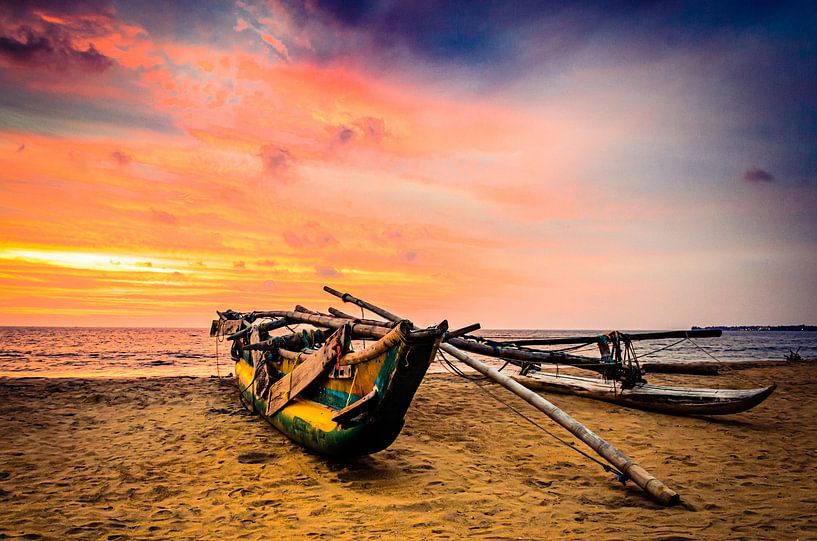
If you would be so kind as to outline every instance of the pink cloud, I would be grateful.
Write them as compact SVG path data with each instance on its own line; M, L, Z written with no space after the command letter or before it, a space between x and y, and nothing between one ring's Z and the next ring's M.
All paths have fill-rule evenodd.
M132 156L126 153L117 150L111 153L111 157L121 166L125 166L130 164L133 160Z
M317 274L322 277L335 277L340 276L341 273L334 268L330 266L317 265L315 269Z
M331 246L338 243L337 239L326 229L316 222L309 222L296 231L290 230L283 232L283 240L290 246L294 248L307 248L311 247L320 248Z
M151 209L151 216L154 221L165 224L170 225L175 225L178 223L178 219L173 215L167 212L161 210Z
M293 156L288 150L282 147L274 145L264 145L261 149L260 155L263 164L264 170L279 179L287 178L286 175L293 163Z
M263 41L269 45L282 57L286 59L289 56L287 48L282 42L273 36L269 34L265 33L261 33L260 35Z

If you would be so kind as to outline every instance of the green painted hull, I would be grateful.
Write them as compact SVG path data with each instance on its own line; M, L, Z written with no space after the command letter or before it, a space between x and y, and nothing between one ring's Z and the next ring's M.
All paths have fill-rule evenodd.
M270 416L266 416L267 402L254 395L250 387L253 369L246 353L236 362L236 374L245 404L293 441L310 450L323 455L343 457L371 454L387 448L398 436L403 426L406 412L437 350L441 334L431 335L425 333L418 337L409 335L402 341L391 347L376 359L367 362L378 363L374 383L378 390L377 400L371 409L358 418L342 424L326 422L332 414L360 398L361 394L347 393L330 388L328 377L320 379L280 411Z

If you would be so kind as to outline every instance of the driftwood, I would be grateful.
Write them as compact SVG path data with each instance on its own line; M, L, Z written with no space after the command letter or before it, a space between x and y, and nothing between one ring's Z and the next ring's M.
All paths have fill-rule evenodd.
M440 348L464 363L503 386L544 413L590 447L662 505L674 505L680 501L679 495L645 470L629 457L591 431L560 409L534 392L494 369L468 355L449 343L442 343ZM350 302L369 310L386 319L400 322L402 318L383 309L344 293L325 286L323 290L340 298L345 302Z

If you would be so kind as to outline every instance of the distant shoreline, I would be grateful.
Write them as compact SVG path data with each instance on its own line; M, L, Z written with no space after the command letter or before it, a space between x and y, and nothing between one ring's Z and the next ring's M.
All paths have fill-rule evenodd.
M697 326L692 326L691 330L711 330L734 331L749 331L772 332L817 332L817 326L801 324L799 325L757 326L758 325L735 326L707 326L703 327Z

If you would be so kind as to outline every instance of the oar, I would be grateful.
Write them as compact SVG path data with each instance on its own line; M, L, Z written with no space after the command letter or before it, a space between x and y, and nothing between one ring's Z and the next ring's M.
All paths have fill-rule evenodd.
M539 395L448 343L442 343L439 348L503 386L544 413L590 447L658 502L664 505L674 505L680 502L680 496L649 473L632 459L591 431L569 415ZM355 304L391 321L402 321L400 317L374 305L346 293L341 293L325 285L324 290L346 302Z

